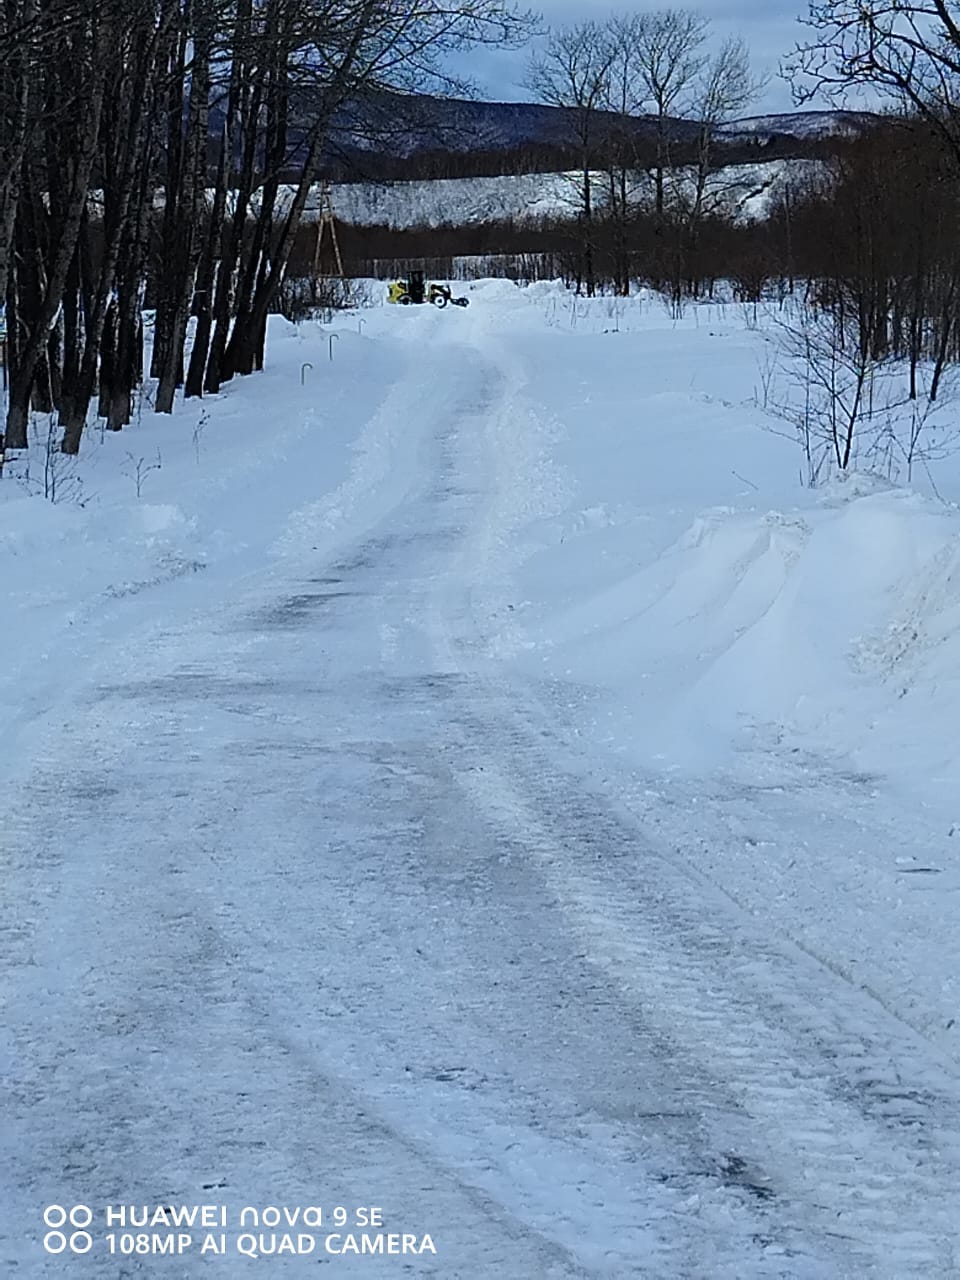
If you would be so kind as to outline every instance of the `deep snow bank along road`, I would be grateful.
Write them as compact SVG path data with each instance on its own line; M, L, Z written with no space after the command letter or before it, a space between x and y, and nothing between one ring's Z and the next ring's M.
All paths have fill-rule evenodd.
M355 1259L360 1276L526 1277L946 1277L957 1273L958 1086L923 1043L862 995L772 938L651 846L644 832L583 774L553 692L511 673L505 618L523 514L550 503L549 432L522 394L522 372L488 339L470 345L437 348L370 421L346 483L289 522L282 570L244 582L242 596L143 635L112 656L38 747L6 828L6 1010L13 1034L2 1151L11 1177L2 1254L12 1275L160 1275L241 1274L253 1263L234 1252L241 1206L381 1206L388 1231L430 1236L438 1252ZM47 1203L228 1206L228 1255L117 1261L102 1241L75 1263L43 1254L39 1213ZM322 1254L271 1257L270 1275L350 1274L350 1259Z

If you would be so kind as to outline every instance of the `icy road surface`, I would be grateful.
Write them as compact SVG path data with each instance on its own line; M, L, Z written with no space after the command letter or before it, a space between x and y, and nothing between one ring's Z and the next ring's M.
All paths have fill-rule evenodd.
M663 848L575 747L574 714L559 684L518 674L501 649L522 520L549 500L548 424L525 394L520 360L481 328L455 330L426 315L415 321L436 345L419 344L366 424L350 469L333 490L290 515L275 566L166 588L162 612L102 644L22 737L17 773L5 786L4 987L10 1042L3 1109L5 1277L402 1276L513 1280L571 1277L731 1278L950 1277L959 1274L960 1087L946 1059L869 995L778 936ZM438 1252L406 1257L277 1256L256 1262L230 1251L227 1256L109 1257L102 1235L84 1258L43 1254L41 1211L47 1203L95 1205L382 1206L387 1231L430 1235Z

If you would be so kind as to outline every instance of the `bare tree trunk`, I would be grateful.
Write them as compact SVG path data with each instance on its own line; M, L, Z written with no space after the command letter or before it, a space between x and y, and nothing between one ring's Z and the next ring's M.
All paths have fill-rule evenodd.
M234 210L222 238L213 317L214 327L204 381L204 391L214 393L234 375L227 357L232 315L238 309L235 279L245 265L244 246L248 210L253 187L256 162L257 135L256 124L262 99L262 81L250 95L243 95L240 114L244 143L243 160Z
M16 354L16 364L11 370L6 436L7 447L26 448L30 392L38 360L46 345L60 305L69 267L75 252L86 203L99 130L104 91L103 70L110 46L111 24L106 21L100 24L95 16L90 21L92 30L85 68L82 48L77 50L78 64L73 66L67 60L60 69L60 74L72 80L74 89L82 84L83 92L78 96L80 117L76 129L71 131L75 140L75 149L49 177L51 196L55 185L64 195L59 225L55 227L44 295L35 313L29 337Z
M354 66L362 43L368 34L368 26L377 11L378 0L364 0L350 40L333 75L325 96L325 102L307 138L307 151L300 179L276 242L269 254L269 267L259 284L247 313L237 315L230 341L235 351L234 365L240 369L251 369L255 366L258 350L262 350L267 317L284 275L310 189L316 179L320 156L334 114L348 93Z
M184 349L197 263L196 244L199 218L205 191L206 158L210 91L210 62L213 38L213 16L207 0L197 0L186 141L177 190L177 210L171 222L175 238L173 260L168 266L170 275L167 345L158 373L159 379L155 407L157 412L172 413L176 390L183 380Z
M241 76L245 64L239 56L232 62L226 113L221 142L213 205L196 283L197 306L197 323L184 392L188 398L202 396L208 366L216 300L220 295L221 282L218 276L217 252L225 243L226 203L233 166L234 145L241 98ZM249 38L250 0L240 0L236 21L237 43L243 47ZM224 297L229 296L229 280L224 285ZM228 270L221 256L220 273Z
M0 297L5 293L10 269L10 258L16 214L20 196L22 166L26 150L31 79L31 68L25 47L21 44L15 46L4 59L0 73ZM4 15L8 29L13 30L19 24L30 21L36 16L36 0L5 0Z
M111 384L108 395L107 429L119 430L132 419L133 390L141 385L143 372L143 325L142 318L143 280L147 255L147 231L150 218L151 166L146 157L140 171L136 214L130 224L130 234L124 245L122 263L118 271L118 297L116 351L111 370Z
M112 88L110 108L116 120L126 126L105 148L104 167L111 180L104 191L104 241L97 281L91 280L91 301L86 311L83 355L70 399L60 417L65 429L61 447L65 453L75 454L78 450L90 402L96 390L102 340L108 312L114 302L117 273L124 244L131 236L131 214L143 169L149 169L149 152L146 110L155 70L154 62L163 27L156 29L150 15L149 26L139 22L132 27L130 57L125 67L121 65Z

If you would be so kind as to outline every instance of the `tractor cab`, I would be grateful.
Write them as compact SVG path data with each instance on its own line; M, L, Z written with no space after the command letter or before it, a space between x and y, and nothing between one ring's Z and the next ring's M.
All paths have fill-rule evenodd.
M442 309L449 304L462 307L469 306L469 300L465 297L454 297L449 286L435 282L425 283L423 271L410 271L408 279L392 282L388 289L388 302L402 305L421 304L428 303Z

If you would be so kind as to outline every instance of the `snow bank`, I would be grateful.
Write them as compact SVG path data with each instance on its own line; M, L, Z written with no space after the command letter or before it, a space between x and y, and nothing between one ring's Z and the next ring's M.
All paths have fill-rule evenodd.
M76 461L53 452L48 467L46 435L38 435L27 454L9 461L0 480L0 549L4 564L4 590L0 599L0 632L12 638L0 678L0 727L29 721L33 711L67 687L104 640L156 620L158 626L173 603L185 608L207 605L229 589L229 582L286 554L309 509L349 473L353 446L407 358L404 349L360 335L357 318L346 316L328 330L311 322L297 327L272 316L266 371L225 385L220 395L178 405L172 418L144 411L138 421L118 434L88 430Z
M960 1061L955 974L960 966L954 909L960 876L960 513L960 467L955 456L936 465L935 491L909 492L873 475L852 475L812 493L801 486L801 456L794 442L772 432L755 396L769 341L737 306L692 305L676 316L657 298L575 300L543 284L496 305L499 341L527 371L526 395L556 428L550 462L567 478L550 513L531 518L522 540L529 550L500 618L491 653L511 653L567 724L576 755L597 786L637 815L656 855L714 887Z
M910 495L895 493L853 498L839 506L758 514L722 509L700 515L674 543L643 568L559 618L554 634L565 638L564 661L584 677L593 672L614 688L631 722L632 741L651 758L691 767L727 762L730 752L773 739L785 747L813 744L849 754L866 768L902 771L907 764L921 780L933 764L960 776L960 742L948 728L960 715L960 517ZM916 758L906 760L903 746L909 737Z
M769 747L777 758L813 751L854 768L887 774L928 794L935 779L960 781L960 744L951 726L960 719L960 600L957 595L960 513L932 495L897 488L883 477L855 473L812 493L802 488L797 447L775 434L753 398L767 342L735 306L705 304L674 317L657 297L574 299L553 281L518 290L504 281L475 286L475 325L499 334L528 371L527 393L560 428L553 458L568 479L569 503L530 526L531 556L516 585L531 664L559 680L607 690L596 720L603 739L648 765L692 772L737 767ZM935 477L942 494L960 498L957 461L947 460Z

